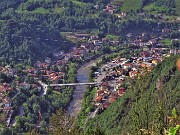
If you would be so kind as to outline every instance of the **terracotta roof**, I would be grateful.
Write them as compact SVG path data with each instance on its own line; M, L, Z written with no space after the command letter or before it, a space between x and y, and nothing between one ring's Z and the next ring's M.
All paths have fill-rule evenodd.
M110 104L111 103L107 102L103 104L103 106L106 110L110 105Z
M108 99L109 103L115 102L116 100L116 98L112 97Z
M100 95L101 96L97 96L95 100L97 101L95 102L99 102L97 103L101 102L103 97Z
M12 109L12 107L5 107L4 106L3 111L7 111Z

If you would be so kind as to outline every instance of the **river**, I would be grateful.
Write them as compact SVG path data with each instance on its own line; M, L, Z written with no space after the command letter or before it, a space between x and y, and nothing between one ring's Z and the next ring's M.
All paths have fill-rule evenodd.
M76 117L80 111L83 97L86 90L86 87L88 87L84 85L82 86L76 86L75 91L74 89L73 97L67 109L67 113L72 116ZM94 63L95 62L102 57L98 57L100 58L97 58L93 60L89 61L82 65L80 67L77 72L77 81L81 83L89 82L88 81L88 75L90 71L90 67L92 67Z

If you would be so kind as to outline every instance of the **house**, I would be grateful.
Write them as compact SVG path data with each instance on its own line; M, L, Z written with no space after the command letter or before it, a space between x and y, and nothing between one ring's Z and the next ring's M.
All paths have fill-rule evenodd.
M155 39L153 39L148 42L152 45L153 45L157 44L157 40Z
M118 98L110 97L108 100L109 103L112 103L116 101L117 99Z
M7 83L3 83L0 87L0 93L2 93L6 92L11 91L13 90L9 84Z
M82 43L80 47L84 48L85 49L89 49L90 48L90 44L88 43Z
M127 13L121 12L122 13L118 14L118 17L121 18L126 17Z
M100 46L96 46L95 45L94 50L98 50L96 51L100 50Z
M99 40L99 36L93 36L95 35L91 36L89 40Z
M103 98L103 97L104 96L100 95L96 97L95 100L96 103L101 103Z
M102 44L105 44L109 43L109 39L107 38L102 38Z
M146 51L144 51L140 53L141 57L150 57L150 52Z
M104 104L103 102L103 109L107 109L110 105L110 103L109 102L105 102Z
M93 42L95 46L99 46L101 42L98 40L94 40Z
M171 54L175 54L176 55L178 53L176 48L172 48L174 49L170 49L169 53Z
M68 60L72 58L72 55L69 53L65 55L64 60L68 61Z
M31 69L27 69L28 73L31 74L35 74L39 71L38 70L34 68L29 68Z
M167 28L163 29L162 30L163 33L167 33L171 32L171 30Z
M40 91L41 90L41 86L38 86L37 84L33 84L31 85L33 89L38 89Z
M153 59L152 62L152 64L157 65L158 64L158 60L157 59Z
M110 4L106 5L106 8L102 10L105 12L107 12L113 14L115 10L115 7L113 5Z
M73 58L73 60L78 61L82 60L82 55L74 55Z
M94 7L97 11L99 9L99 5L95 5Z
M133 34L132 33L128 33L126 36L129 38L133 36Z
M136 71L130 71L129 73L129 77L133 79L138 75L138 72Z
M118 45L119 43L119 41L112 41L113 46L114 45Z
M5 107L10 107L11 106L11 102L10 98L6 97L2 100L2 101Z
M125 88L124 87L120 87L118 91L118 95L121 96L124 94L125 90Z
M64 55L65 52L63 50L59 52L54 52L53 55L55 57L65 56Z
M89 34L77 33L73 35L75 36L73 37L78 38L89 38L91 36Z
M0 100L1 100L5 97L3 93L0 93Z
M45 60L45 64L46 63L50 64L51 62L51 58L47 57Z
M8 114L12 109L12 107L5 107L2 109L4 111L2 112Z
M146 62L144 62L140 65L144 68L149 68L153 67L152 63Z
M28 89L29 90L31 86L29 83L23 82L25 83L21 83L20 86L22 88Z
M53 84L57 84L61 78L60 76L56 76L51 78L51 81Z
M60 57L64 56L65 51L64 53L64 51L59 51L61 52L54 52L53 55L55 57Z
M37 61L34 65L34 67L40 68L42 63L39 61Z

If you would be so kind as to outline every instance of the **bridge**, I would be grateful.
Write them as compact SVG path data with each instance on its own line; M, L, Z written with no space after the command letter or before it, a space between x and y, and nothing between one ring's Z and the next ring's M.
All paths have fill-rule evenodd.
M48 85L42 82L43 81L38 81L41 86L42 86L44 91L43 90L43 95L46 95L48 86L52 87L56 87L69 86L76 86L87 85L91 85L89 86L94 85L100 85L103 83L99 82L95 82L81 83L74 83L60 84L50 84Z
M90 82L86 83L74 83L60 84L50 84L48 85L52 87L59 86L75 86L88 85L100 85L102 83L100 82Z

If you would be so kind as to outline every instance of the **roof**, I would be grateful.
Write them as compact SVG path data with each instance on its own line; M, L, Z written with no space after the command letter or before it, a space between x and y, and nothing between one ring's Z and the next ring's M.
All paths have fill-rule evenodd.
M109 107L111 105L109 104L111 103L107 102L103 104L103 106L105 109Z
M112 97L111 97L108 99L109 103L112 103L116 101L116 98Z
M101 96L97 96L95 100L97 101L95 102L101 102L103 97L104 96L99 95Z

